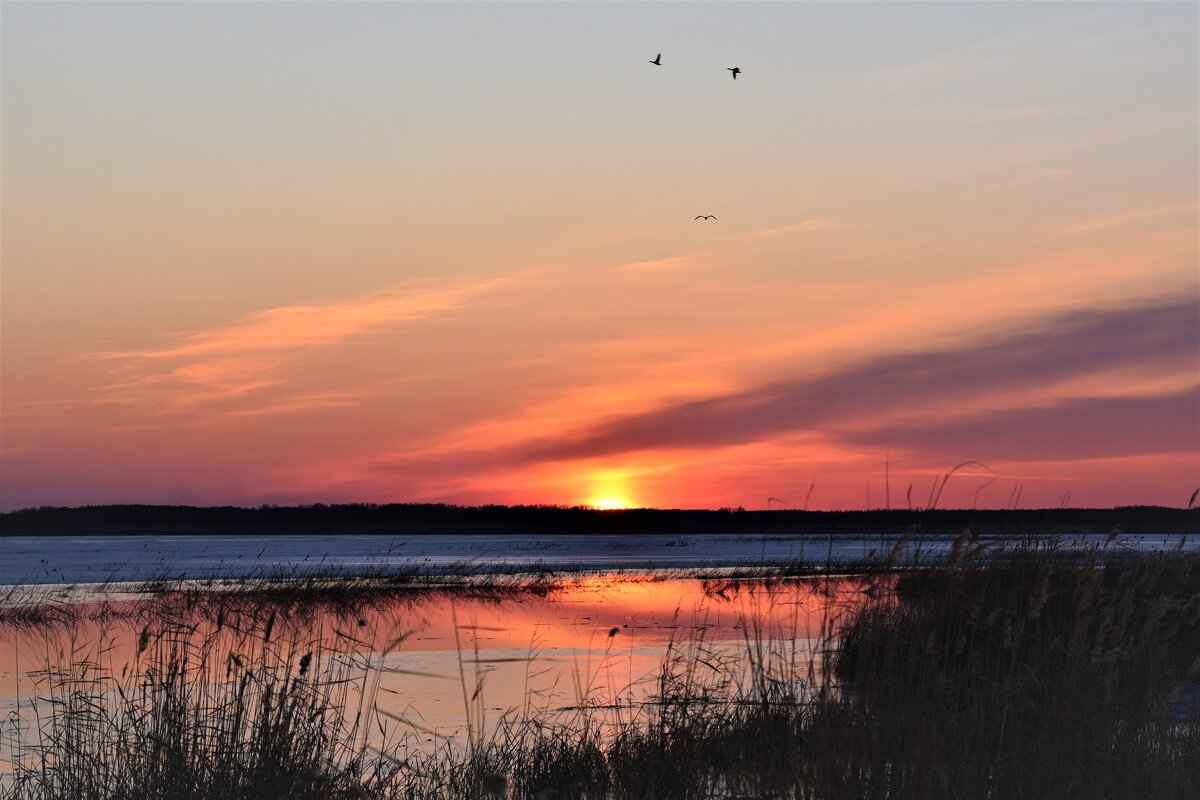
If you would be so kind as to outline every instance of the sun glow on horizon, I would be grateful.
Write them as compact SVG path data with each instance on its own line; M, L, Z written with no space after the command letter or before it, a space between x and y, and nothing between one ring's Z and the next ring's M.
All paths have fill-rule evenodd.
M586 503L589 507L600 510L617 510L637 507L638 503L632 499L628 484L629 473L621 471L605 470L591 475L591 493Z
M598 510L615 510L633 508L634 504L629 501L625 498L617 496L604 496L591 499L586 505Z

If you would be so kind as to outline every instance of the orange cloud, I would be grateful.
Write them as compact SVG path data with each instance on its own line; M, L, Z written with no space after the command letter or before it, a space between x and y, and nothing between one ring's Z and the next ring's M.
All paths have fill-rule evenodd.
M302 348L337 343L378 326L427 318L437 313L461 307L468 297L507 282L498 278L477 283L439 287L430 286L428 281L407 284L363 297L329 303L287 306L257 312L234 324L183 335L181 343L155 349L95 353L96 358L139 360L228 353L241 353Z
M685 269L692 265L689 258L682 256L676 256L659 259L628 263L622 265L617 269L628 272L648 272L671 271Z
M839 226L833 220L826 218L810 218L797 223L769 228L753 231L750 235L760 238L768 238L791 235L807 231L828 229Z
M151 404L173 410L239 397L288 382L285 367L311 350L356 341L370 332L426 319L462 308L471 298L511 281L499 278L468 283L421 281L407 283L364 296L326 303L284 306L253 313L235 323L180 335L174 343L144 349L93 353L95 359L118 362L126 376L106 387L98 403ZM283 411L345 405L353 401L347 393L308 394L270 403L266 408Z

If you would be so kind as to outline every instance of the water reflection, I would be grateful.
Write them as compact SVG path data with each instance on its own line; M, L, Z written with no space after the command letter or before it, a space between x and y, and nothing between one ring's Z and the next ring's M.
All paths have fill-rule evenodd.
M78 606L72 619L44 625L0 628L0 710L31 723L36 706L52 695L56 678L106 675L132 686L151 668L190 669L208 681L234 680L245 664L261 663L281 674L341 675L351 687L343 702L378 710L382 720L372 737L400 731L422 742L463 741L469 730L483 734L504 717L559 714L583 709L616 711L660 700L660 677L672 658L735 682L752 674L768 674L783 682L806 680L822 667L814 646L836 626L836 619L865 602L869 579L856 577L773 580L679 580L622 574L584 578L533 592L492 593L474 590L361 604L345 603L322 607L210 600L201 596L119 600L103 606Z

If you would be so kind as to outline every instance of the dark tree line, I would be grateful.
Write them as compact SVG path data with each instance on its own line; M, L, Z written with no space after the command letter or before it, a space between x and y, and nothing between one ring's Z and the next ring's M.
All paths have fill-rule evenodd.
M631 509L602 511L584 507L490 505L474 507L434 504L317 504L300 506L214 507L135 505L30 508L0 514L0 534L71 533L191 533L195 532L298 533L310 532L425 533L760 533L901 532L912 528L929 533L957 533L970 526L982 533L1107 533L1117 528L1129 533L1200 533L1200 509L1134 506L1105 509L1062 508L1005 510L882 510L852 511L748 510L742 509L694 510Z

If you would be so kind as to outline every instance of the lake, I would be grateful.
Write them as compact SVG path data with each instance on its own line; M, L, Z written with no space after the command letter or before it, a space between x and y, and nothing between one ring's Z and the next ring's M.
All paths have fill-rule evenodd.
M565 534L459 534L443 535L265 534L0 536L0 585L24 583L62 584L141 580L165 576L197 579L250 576L277 569L304 574L336 569L352 572L359 569L413 566L442 570L465 566L475 569L510 570L544 566L551 569L640 570L739 565L785 561L846 563L891 551L898 534L857 533L780 535L724 534L653 535ZM1182 542L1185 549L1200 549L1200 537L1148 533L1118 535L1108 546L1136 550L1170 549ZM915 536L907 550L933 555L946 552L954 537L944 535ZM1065 537L1067 543L1087 544L1105 542L1106 534Z
M614 719L660 697L663 668L674 657L682 664L707 663L723 682L748 680L751 667L763 667L781 682L802 682L821 666L815 649L839 617L864 602L866 584L854 577L774 580L732 579L663 579L652 574L596 574L569 580L547 593L505 596L467 590L412 599L399 599L352 608L287 609L275 615L271 606L225 606L215 615L210 607L171 605L172 594L144 597L121 595L100 606L95 600L76 604L77 618L48 625L0 627L0 715L28 731L81 682L100 695L134 691L146 670L188 653L195 673L216 684L236 673L232 663L269 663L278 674L298 673L305 654L316 654L305 670L349 677L353 687L342 702L372 712L380 721L371 741L401 738L418 747L465 743L468 735L490 732L505 718L564 719L581 713ZM262 630L270 618L269 648L263 645Z
M830 674L825 660L844 620L870 602L891 602L896 575L858 574L862 560L886 559L899 539L893 535L551 535L362 536L331 535L4 537L0 577L21 590L3 590L8 608L44 603L54 614L0 625L0 787L52 716L71 706L92 733L117 722L113 709L161 702L165 677L216 716L246 683L320 687L352 727L348 740L371 748L400 743L403 752L468 748L515 723L606 732L672 702L676 692L701 705L735 703L762 682L760 696L800 697ZM303 594L307 575L344 575L413 568L443 581L393 595L352 594L327 603ZM1104 543L1109 552L1195 551L1197 543L1172 535L1073 537L1062 548ZM953 537L927 536L904 542L903 559L930 560L950 549ZM802 561L833 566L828 576L771 575L770 565ZM281 582L238 581L274 573L290 576Z

